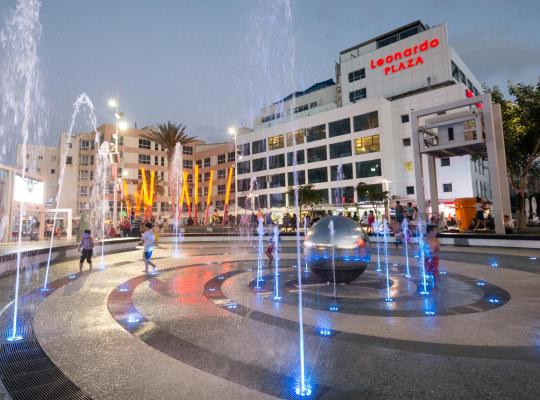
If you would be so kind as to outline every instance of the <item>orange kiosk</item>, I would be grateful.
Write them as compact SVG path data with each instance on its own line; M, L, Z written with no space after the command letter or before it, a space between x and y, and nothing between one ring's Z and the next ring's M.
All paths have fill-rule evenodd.
M476 214L475 203L476 205L476 198L457 198L454 202L456 214L456 217L460 231L465 231L469 229L472 220L475 218Z

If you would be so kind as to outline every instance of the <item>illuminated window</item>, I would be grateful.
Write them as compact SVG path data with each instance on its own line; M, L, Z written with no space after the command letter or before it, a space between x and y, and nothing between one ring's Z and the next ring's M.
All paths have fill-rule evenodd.
M273 150L279 149L284 147L284 135L279 135L268 138L268 147L270 151Z
M413 163L412 161L408 161L404 163L404 167L405 171L410 172L414 171L413 170Z
M365 154L375 152L380 152L380 138L378 134L366 137L355 139L355 154Z
M292 146L294 145L294 141L296 141L296 144L303 144L305 140L305 132L304 130L300 130L295 132L287 134L287 146Z

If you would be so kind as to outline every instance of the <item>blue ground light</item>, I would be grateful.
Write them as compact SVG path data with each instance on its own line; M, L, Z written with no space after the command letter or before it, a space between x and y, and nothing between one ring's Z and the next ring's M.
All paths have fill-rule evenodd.
M478 286L482 287L487 285L488 284L484 281L479 281L475 284Z
M334 331L328 328L323 327L319 327L317 328L316 329L316 333L318 336L325 337L329 337L334 335L335 333Z
M311 386L310 385L306 383L304 386L304 388L302 388L300 384L297 384L295 388L295 394L301 397L307 397L311 396L312 392Z
M236 309L238 306L238 304L234 303L230 303L225 306L229 309Z
M529 260L533 261L538 259L536 258L538 257L536 257L532 256L534 257L529 257Z
M130 313L128 316L127 323L130 324L137 324L140 320L138 314L134 313Z
M334 304L329 306L329 311L336 312L340 311L339 310L339 309L338 305Z
M487 300L489 303L496 304L500 303L501 301L500 299L494 296L490 296L492 297L487 298Z

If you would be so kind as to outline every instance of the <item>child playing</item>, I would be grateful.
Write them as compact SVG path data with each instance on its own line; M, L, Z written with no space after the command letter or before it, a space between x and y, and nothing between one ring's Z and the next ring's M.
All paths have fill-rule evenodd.
M157 266L151 261L152 253L154 248L155 242L154 234L152 228L153 228L152 224L148 222L145 225L147 229L142 236L142 240L144 244L143 257L145 265L145 272L149 274L149 265L152 265L153 268L152 273L155 273Z
M79 247L79 251L81 251L80 263L79 268L80 266L80 274L82 271L85 258L89 265L89 273L92 269L92 259L94 244L93 238L91 236L91 230L85 230L81 239Z
M275 248L275 244L271 237L269 243L269 244L265 252L265 253L268 258L268 268L270 269L272 266L272 261L274 260L273 253Z
M433 289L437 288L438 273L439 259L440 246L440 242L437 236L437 230L435 225L427 225L427 232L426 245L427 247L425 255L425 265L426 271L433 276Z

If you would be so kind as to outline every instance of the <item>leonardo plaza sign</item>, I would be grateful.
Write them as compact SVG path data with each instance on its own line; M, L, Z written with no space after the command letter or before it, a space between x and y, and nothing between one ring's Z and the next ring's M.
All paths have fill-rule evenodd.
M396 73L424 63L424 53L430 49L439 46L440 42L438 38L432 38L434 39L424 41L416 45L407 48L401 51L398 51L381 58L369 60L371 69L384 68L384 74L387 75Z

